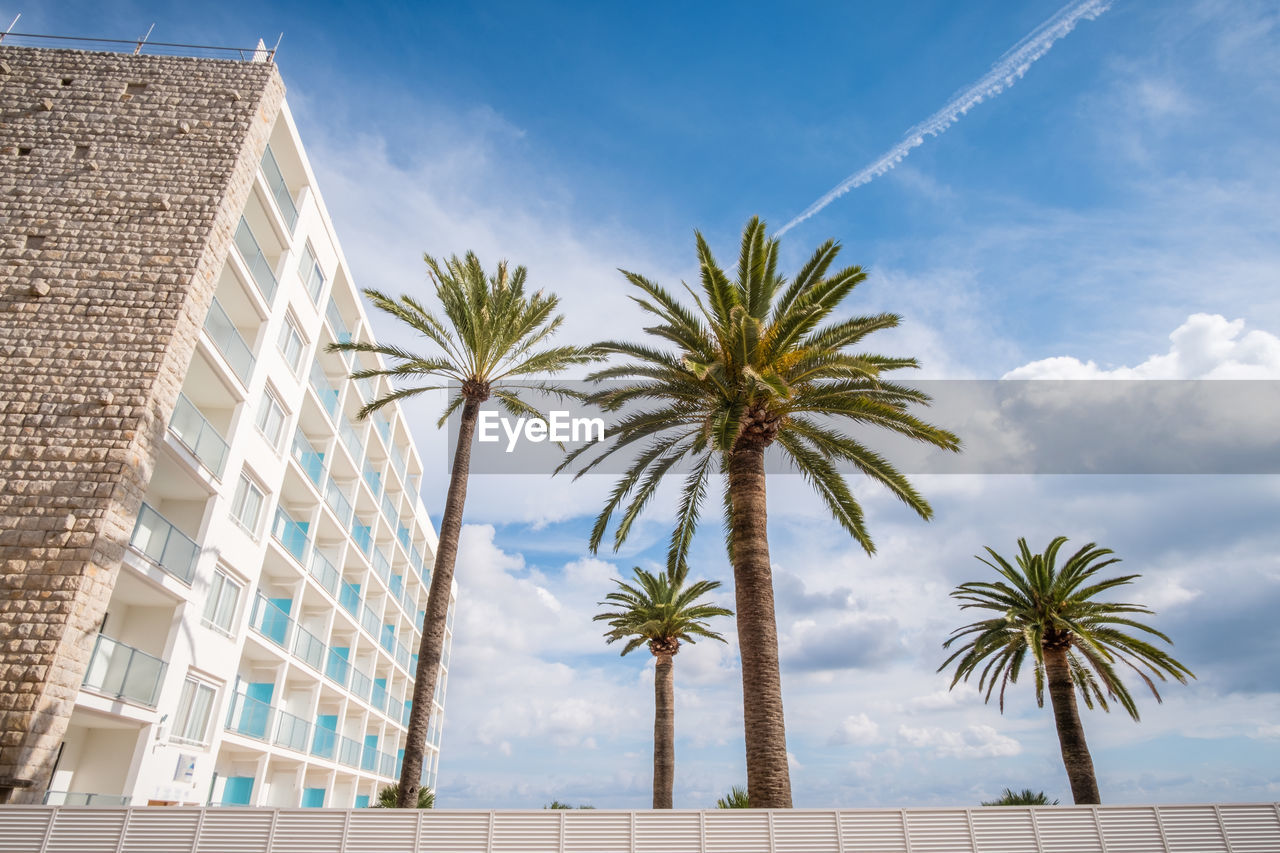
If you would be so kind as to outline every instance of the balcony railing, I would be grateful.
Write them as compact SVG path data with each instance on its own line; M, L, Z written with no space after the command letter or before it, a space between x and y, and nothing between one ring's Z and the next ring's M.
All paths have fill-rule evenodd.
M363 746L359 742L341 735L338 742L338 761L347 766L355 768L359 768Z
M373 414L371 418L376 430L382 438L385 444L390 446L391 442L391 426L389 421L382 414Z
M382 495L380 506L383 514L393 529L399 526L399 514L395 507L395 502L385 490Z
M298 216L297 208L283 176L269 146L267 146L261 161L261 167L267 184L271 191L281 215L285 222L289 231L293 232Z
M331 477L327 482L325 488L325 502L335 514L343 527L350 526L354 510L349 500L335 481Z
M324 481L324 454L316 450L299 427L296 432L292 447L292 455L304 472L317 488L322 488Z
M405 458L399 447L392 445L390 452L392 467L396 471L402 482L406 480L407 464Z
M256 596L250 618L250 627L277 646L287 650L293 622L289 614L260 592Z
M351 533L351 537L363 553L369 555L372 545L371 526L357 523L352 528Z
M317 670L321 672L327 650L326 644L317 637L299 625L296 634L293 649L293 655Z
M268 304L272 303L278 285L270 263L268 261L245 218L241 217L235 236L235 244L255 283Z
M167 664L161 659L103 635L98 634L90 661L83 682L83 686L96 692L118 699L124 699L154 708L157 703Z
M235 693L232 698L226 725L227 730L240 735L265 741L269 740L276 710L267 703L252 698L242 693Z
M166 572L187 585L191 585L200 548L194 541L146 503L143 502L130 541L130 546Z
M338 599L341 606L350 614L354 617L358 617L361 601L358 587L343 580L341 584Z
M317 549L313 549L309 566L309 571L316 580L329 594L336 597L340 578L340 574L332 562Z
M330 760L334 760L337 748L338 738L335 730L316 725L314 731L311 750L312 755Z
M363 468L363 478L373 493L376 499L382 492L382 475L375 469L367 465Z
M374 569L378 576L386 584L390 585L390 565L388 560L380 548L373 548L371 556L371 561Z
M116 807L128 806L131 800L131 796L123 795L60 791L49 790L45 793L43 803L49 805Z
M255 359L251 350L216 298L214 297L204 323L204 328L215 346L239 379L247 386L255 364Z
M306 565L310 542L305 526L292 519L283 508L278 507L272 529L272 535L290 554L302 564Z
M322 406L331 418L336 418L338 413L339 391L333 387L323 369L318 361L313 361L310 372L310 384L320 401Z
M306 752L311 736L311 724L303 719L283 710L277 710L276 714L277 720L274 740L274 744L301 752Z
M228 445L225 440L186 395L180 393L169 426L170 432L216 477L220 478L223 473L228 452Z
M331 297L327 305L325 315L331 329L336 340L341 343L346 343L352 341L352 335L343 320L336 304ZM349 357L350 354L344 354L344 357Z
M364 447L354 428L345 417L340 417L338 424L338 431L343 443L351 455L354 462L359 465L364 457Z

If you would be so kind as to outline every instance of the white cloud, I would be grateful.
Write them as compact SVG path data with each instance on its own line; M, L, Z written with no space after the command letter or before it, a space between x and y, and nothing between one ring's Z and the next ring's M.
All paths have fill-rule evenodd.
M1060 356L1037 360L1007 372L1002 378L1009 379L1280 379L1280 338L1262 330L1252 330L1243 334L1246 322L1242 319L1229 321L1221 315L1198 313L1192 315L1169 336L1171 343L1168 352L1151 356L1134 367L1101 368L1092 360L1083 362L1072 356Z
M1022 746L1017 740L1001 734L989 725L970 725L960 731L949 730L935 727L917 728L901 725L897 731L899 739L914 748L931 750L934 757L947 758L978 758L1015 756L1022 752Z
M861 745L868 745L879 741L879 725L864 713L846 716L828 741L834 745L846 744Z

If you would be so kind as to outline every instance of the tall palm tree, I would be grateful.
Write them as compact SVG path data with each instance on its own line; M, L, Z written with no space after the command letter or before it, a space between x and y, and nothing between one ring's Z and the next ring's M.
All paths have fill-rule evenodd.
M454 255L445 263L423 255L445 317L443 321L413 296L403 295L398 299L371 288L363 291L377 309L401 321L435 350L424 355L391 343L348 342L331 344L329 350L377 354L389 361L389 366L354 370L352 379L387 377L394 389L358 410L361 419L389 404L430 391L447 390L452 394L436 426L441 427L453 412L462 409L444 512L442 516L421 641L398 797L399 808L413 807L419 787L431 704L438 673L466 493L473 438L481 404L493 397L512 414L539 414L519 396L519 389L506 381L556 373L594 359L588 348L545 345L564 320L556 312L558 300L555 294L525 293L526 270L522 265L511 271L503 260L493 276L487 276L476 254L469 252L461 259Z
M989 702L998 684L1001 713L1007 686L1017 681L1029 651L1033 660L1037 703L1042 707L1047 682L1063 759L1075 804L1100 804L1097 780L1076 704L1076 690L1090 709L1096 704L1109 711L1108 699L1118 702L1136 722L1140 718L1134 699L1117 672L1116 663L1129 667L1148 687L1158 701L1162 701L1152 676L1164 681L1168 674L1181 684L1194 675L1187 667L1130 629L1173 644L1165 634L1132 618L1132 614L1153 614L1152 610L1138 604L1095 601L1099 594L1134 581L1138 574L1096 580L1099 571L1120 561L1111 550L1088 543L1057 568L1057 554L1068 539L1060 536L1052 540L1042 554L1032 554L1025 539L1018 539L1017 567L988 547L989 560L978 554L978 559L996 571L1003 579L994 583L972 582L959 585L950 595L967 608L995 611L999 615L958 628L944 644L945 649L964 637L966 642L939 667L939 672L955 661L956 668L951 687L973 675L982 666L978 684Z
M589 543L597 550L616 510L623 512L613 537L616 551L664 478L681 459L691 463L667 557L670 566L683 564L711 479L725 474L724 503L729 554L733 567L742 674L748 786L754 807L774 808L791 806L767 525L765 451L774 446L820 495L834 517L869 554L875 551L861 509L838 466L846 464L884 486L926 520L932 515L929 505L888 461L832 424L835 420L863 427L880 427L945 449L959 449L956 437L908 414L909 405L927 403L925 394L883 379L888 372L917 366L916 360L849 351L871 333L898 325L896 314L846 317L825 323L866 274L857 265L827 274L840 249L833 240L822 244L790 283L777 274L778 240L766 238L764 222L753 217L743 232L735 280L722 270L700 232L695 238L701 273L701 297L692 291L692 308L643 275L622 271L638 292L633 298L655 321L647 330L657 343L600 343L599 350L628 360L592 374L595 381L617 380L591 396L603 408L623 411L601 453L578 469L578 477L621 450L641 447L596 520ZM572 466L591 445L571 453L562 467Z
M731 616L733 611L698 600L721 586L719 581L699 581L686 586L687 566L682 565L674 572L651 573L639 567L633 567L635 579L631 584L615 579L619 589L607 594L600 604L617 608L596 615L593 620L607 622L610 628L605 634L606 642L627 641L621 652L624 656L646 643L655 660L655 699L653 809L672 808L674 773L674 707L673 662L682 641L695 644L695 636L724 642L723 636L707 628L707 621L716 616Z

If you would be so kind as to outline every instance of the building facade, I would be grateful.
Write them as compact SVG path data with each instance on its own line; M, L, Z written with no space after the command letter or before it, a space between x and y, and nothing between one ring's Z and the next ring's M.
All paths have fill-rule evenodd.
M377 364L373 356L326 353L329 342L372 339L371 329L286 103L279 73L263 53L252 62L0 46L0 454L0 801L98 804L229 804L348 807L366 805L398 775L436 537L419 497L423 468L403 414L395 405L360 421L358 408L391 389L384 380L349 380L352 370ZM423 782L435 789L453 609L437 688Z

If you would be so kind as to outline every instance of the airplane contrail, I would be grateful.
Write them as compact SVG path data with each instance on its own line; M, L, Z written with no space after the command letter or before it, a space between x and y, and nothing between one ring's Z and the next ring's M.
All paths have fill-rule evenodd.
M915 148L923 144L926 136L938 136L978 104L1003 92L1024 75L1033 63L1045 55L1057 41L1069 34L1081 20L1093 20L1110 8L1112 0L1079 0L1064 7L1006 52L985 75L958 93L943 107L907 132L901 141L869 165L849 176L774 233L777 238L809 218L852 189L865 184L891 170Z

